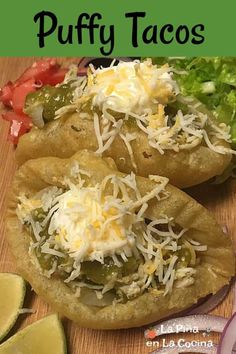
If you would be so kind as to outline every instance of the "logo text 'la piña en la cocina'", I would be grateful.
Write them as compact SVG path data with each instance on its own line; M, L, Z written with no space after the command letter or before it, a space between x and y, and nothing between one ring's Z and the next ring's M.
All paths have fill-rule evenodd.
M81 45L85 43L89 45L93 45L97 42L101 45L100 52L103 55L111 55L114 49L116 41L116 28L114 24L106 25L102 22L104 17L99 13L94 13L90 14L85 12L78 15L74 24L67 25L60 23L55 13L48 11L40 11L34 17L34 22L36 23L38 32L37 33L39 47L43 48L47 46L47 40L50 36L61 45L71 45L76 44ZM160 44L168 45L175 42L181 45L187 44L198 45L202 44L205 40L204 33L205 29L204 25L199 23L189 26L182 24L174 26L173 24L169 23L159 26L157 24L153 25L143 26L142 20L147 19L147 12L128 12L124 14L125 18L129 23L130 36L126 35L132 47L137 48L142 44Z

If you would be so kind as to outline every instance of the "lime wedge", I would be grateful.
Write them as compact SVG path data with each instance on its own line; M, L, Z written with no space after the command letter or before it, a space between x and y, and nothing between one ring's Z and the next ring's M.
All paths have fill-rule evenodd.
M57 315L53 314L42 319L28 326L19 332L9 339L4 343L0 345L0 354L67 354L66 342L64 333L62 325Z
M23 278L15 274L9 273L0 273L0 340L2 340L8 333L14 325L17 319L19 314L19 310L22 308L24 300L26 288L25 282Z

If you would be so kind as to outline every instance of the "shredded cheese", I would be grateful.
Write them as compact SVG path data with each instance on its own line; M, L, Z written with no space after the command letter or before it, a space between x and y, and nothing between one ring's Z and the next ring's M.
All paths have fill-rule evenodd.
M66 284L74 284L78 287L85 287L101 292L96 293L98 298L120 284L117 291L117 301L124 296L129 299L139 295L150 288L157 289L161 286L164 296L172 291L175 280L184 281L188 284L194 280L194 269L197 253L206 251L208 247L186 237L187 229L179 228L177 232L174 219L163 215L158 219L146 220L146 214L150 200L156 199L156 203L163 198L169 198L165 188L168 182L167 178L155 176L150 176L151 181L155 181L153 189L143 196L139 191L134 173L124 176L112 174L105 177L100 184L92 185L89 182L90 173L82 168L76 163L71 166L71 176L76 183L67 178L64 182L65 189L60 189L56 187L48 187L30 198L20 195L17 210L18 219L31 230L32 239L29 254L37 258L37 267L41 267L40 258L44 259L50 266L47 270L43 269L43 274L49 278L56 272L64 271L67 275L64 280ZM133 256L138 266L137 272L120 278L117 273L104 285L86 282L83 275L83 262L97 262L104 266L108 257L117 269L121 269ZM183 248L188 248L191 259L190 264L182 265L183 260L179 255ZM76 297L81 293L77 290Z
M81 118L89 116L88 111L93 115L94 129L98 145L97 154L102 154L111 147L117 136L122 139L128 152L134 173L137 169L132 143L138 135L134 133L123 133L122 129L123 125L131 121L138 128L146 134L149 145L163 155L167 149L177 152L184 150L190 150L199 145L203 144L213 151L219 154L236 154L235 150L225 147L220 141L231 143L230 127L223 124L216 125L206 114L201 113L198 109L201 104L200 102L195 103L191 97L180 98L178 85L172 78L174 70L166 64L161 67L152 64L151 59L147 59L143 63L137 60L130 62L121 62L115 67L113 62L110 67L96 69L91 65L86 78L77 77L77 68L72 66L65 78L64 83L72 82L75 88L74 101L71 105L63 107L56 112L56 119L68 112L79 111ZM185 114L180 110L174 115L166 114L166 107L176 99L184 104L190 113ZM218 139L217 145L213 142Z
M219 142L216 146L214 138L231 143L230 128L224 124L215 125L207 115L198 111L199 102L193 104L193 98L184 97L183 102L191 113L185 114L180 110L172 116L165 113L167 106L176 99L182 101L177 83L172 79L173 69L167 65L160 67L152 64L151 60L147 59L143 62L136 60L132 62L121 62L116 66L112 65L108 68L95 68L91 66L86 80L78 79L79 92L75 96L75 100L71 106L64 107L57 112L57 118L68 111L79 110L81 117L88 114L88 110L93 114L94 130L98 145L97 154L102 154L109 149L118 135L122 139L129 154L133 170L137 172L137 165L131 142L136 139L135 134L124 134L121 129L125 123L131 121L143 132L147 135L149 145L163 155L167 149L177 152L184 150L190 150L203 143L210 149L219 154L235 154L234 150L225 147ZM66 83L73 77L75 81L75 69L72 68L65 80Z
M21 314L32 314L36 313L36 310L35 310L28 308L22 308L18 310L18 314L20 315Z

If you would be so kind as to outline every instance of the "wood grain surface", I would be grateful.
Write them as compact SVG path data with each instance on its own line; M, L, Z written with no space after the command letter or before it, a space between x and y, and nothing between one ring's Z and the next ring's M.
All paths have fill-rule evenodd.
M69 354L143 354L152 352L156 347L147 347L144 337L144 328L126 330L110 331L100 331L80 328L67 319L63 318L63 322L66 334ZM4 232L4 213L5 205L4 200L7 189L10 188L15 168L14 155L14 147L7 141L8 127L8 123L0 119L0 272L15 272L15 265L6 241ZM187 191L205 206L209 208L214 214L219 223L227 226L232 237L235 236L236 226L235 210L236 192L236 182L231 180L220 186L215 186L209 183L190 189ZM14 334L18 330L54 311L28 287L27 295L24 307L31 308L36 312L31 315L21 315L10 335ZM32 57L30 58L0 58L0 87L9 80L14 80L21 74L23 70L36 59ZM225 301L212 313L226 317L230 317L232 312L233 291L232 288ZM201 340L206 339L203 335L180 334L181 338L188 340L193 338ZM207 339L212 339L217 343L219 337L215 334L210 334ZM68 62L73 61L78 62L78 58L63 58L62 62ZM177 337L166 336L167 341ZM50 354L58 354L56 353L47 353Z

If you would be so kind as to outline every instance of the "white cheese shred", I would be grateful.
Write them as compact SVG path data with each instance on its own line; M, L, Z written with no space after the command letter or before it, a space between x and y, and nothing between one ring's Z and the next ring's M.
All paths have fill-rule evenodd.
M221 154L236 154L235 150L226 147L223 143L231 143L230 127L222 123L217 125L206 114L200 113L201 102L196 102L190 97L180 97L178 84L173 79L173 69L166 64L161 67L152 64L151 58L141 62L137 60L130 62L120 62L115 67L113 63L110 67L96 69L91 65L86 80L78 78L78 92L71 106L62 107L57 113L57 118L69 110L76 110L80 112L80 117L92 115L94 123L94 130L98 145L97 154L102 154L109 149L118 136L122 139L128 152L133 170L137 172L137 165L131 142L137 140L137 133L127 133L123 126L130 123L143 132L147 137L149 145L163 155L167 149L177 152L184 150L190 150L199 145L203 144L216 153ZM176 114L169 115L165 113L167 105L175 100L179 101L187 107L190 113L184 114L180 109ZM66 82L75 76L75 69L72 68L65 80ZM216 145L213 140L219 141Z
M146 220L150 200L156 199L157 204L162 198L168 198L168 194L165 189L168 183L168 178L150 175L154 187L145 194L140 193L134 173L124 176L112 174L105 177L99 184L93 185L89 184L90 173L74 163L71 167L71 175L75 183L67 179L64 190L54 187L49 187L32 197L20 196L17 212L20 221L28 227L33 235L29 251L30 256L36 259L35 264L40 267L40 259L44 259L49 265L42 273L49 278L56 272L64 271L64 280L67 285L76 283L78 287L85 287L97 291L96 296L100 297L114 288L116 282L121 283L118 292L120 297L132 298L139 295L148 289L157 290L160 285L164 296L172 291L175 281L181 282L187 285L194 281L194 266L196 262L197 253L206 251L208 247L187 237L188 230L176 226L174 219L161 214L160 219ZM118 280L116 273L105 285L87 283L83 276L83 262L98 262L103 267L109 258L115 268L120 269L133 258L138 265L137 271ZM189 253L190 263L185 266L181 257L182 248ZM76 290L76 296L80 296L80 292ZM36 256L41 255L39 260Z

